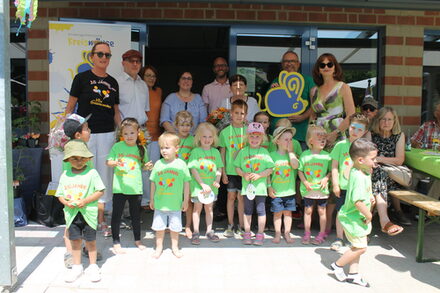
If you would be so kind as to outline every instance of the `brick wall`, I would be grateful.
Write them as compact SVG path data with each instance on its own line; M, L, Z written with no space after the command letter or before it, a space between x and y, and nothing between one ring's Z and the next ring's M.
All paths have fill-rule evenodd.
M37 20L33 24L28 36L28 81L29 99L41 101L46 113L43 129L48 129L48 62L47 58L48 42L48 20L56 20L60 17L122 20L147 22L151 20L196 21L234 22L292 24L309 24L332 25L336 24L341 27L364 26L385 27L382 67L384 71L384 78L380 81L383 85L384 90L383 99L385 105L390 105L396 108L403 124L408 128L415 129L420 122L422 82L423 38L425 29L440 29L440 11L417 11L331 7L276 5L251 4L195 3L175 2L164 3L150 2L146 3L126 2L46 2L40 2ZM15 9L11 7L11 17L14 17ZM51 173L46 170L45 174Z

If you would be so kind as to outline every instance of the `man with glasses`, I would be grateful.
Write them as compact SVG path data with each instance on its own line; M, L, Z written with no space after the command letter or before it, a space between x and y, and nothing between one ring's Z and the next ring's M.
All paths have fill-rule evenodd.
M295 127L296 131L294 138L300 142L303 149L307 148L305 141L308 125L308 121L311 113L310 108L310 91L315 85L312 78L309 76L302 74L305 83L304 88L302 95L302 99L308 101L308 105L306 109L302 114L298 115L293 115L287 118L292 122L292 126ZM289 72L298 72L300 67L301 63L297 54L291 50L289 50L283 54L282 58L281 63L282 70ZM278 117L271 117L271 133L275 128L276 122L282 118ZM280 86L279 84L278 77L271 83L271 88L275 88Z
M228 63L223 57L218 57L214 60L212 69L215 75L215 80L211 83L204 86L202 93L202 98L208 108L208 114L220 107L222 101L231 97L232 95L227 75L229 71Z
M364 114L370 121L370 125L372 120L375 117L378 111L379 107L378 101L375 100L373 96L370 95L366 95L364 99L361 106L362 110L362 114Z

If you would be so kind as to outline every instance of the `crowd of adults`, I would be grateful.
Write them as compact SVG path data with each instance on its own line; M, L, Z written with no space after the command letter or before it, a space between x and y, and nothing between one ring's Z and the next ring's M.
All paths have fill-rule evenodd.
M206 121L208 114L220 107L228 109L233 102L240 99L248 104L248 112L247 121L252 121L256 113L260 111L256 98L246 95L247 81L243 75L234 75L228 78L229 68L225 58L216 57L211 67L216 79L203 88L202 95L192 92L193 76L190 71L183 71L177 77L178 90L163 99L162 90L158 85L159 72L151 65L142 67L142 54L135 50L129 50L122 55L123 74L115 77L110 76L107 71L112 55L110 48L106 43L100 42L94 45L91 52L91 59L94 65L91 70L80 73L74 78L66 111L67 114L75 112L84 117L93 114L88 122L92 134L88 145L94 156L94 165L106 186L111 186L111 170L105 163L109 151L115 140L115 129L124 117L135 117L151 136L151 142L148 146L148 157L154 162L161 158L157 141L162 131L175 132L174 121L177 111L186 110L193 116L193 130L202 122ZM322 126L327 132L328 149L346 137L350 117L355 111L355 105L350 87L343 80L343 74L341 66L332 54L327 53L320 56L313 67L313 77L303 75L305 83L302 98L309 103L303 114L287 117L296 129L295 138L306 148L305 139L308 125L310 121ZM396 111L389 107L379 108L379 103L371 96L367 96L360 104L362 111L371 121L371 128L367 135L378 147L378 163L386 163L402 165L404 161L405 136L401 129ZM401 232L403 228L391 222L387 214L388 191L399 187L397 183L391 180L383 169L379 167L373 173L373 192L375 196L382 230L392 236ZM419 146L422 137L426 139L425 133L439 132L440 104L437 104L435 113L436 121L422 126L420 131L413 136L413 145ZM281 56L281 69L290 72L299 72L301 64L298 55L291 50ZM104 206L111 198L111 188L108 188L100 200L99 213L99 222L103 230L107 229L104 218ZM400 224L407 225L411 223L402 212L399 201L394 200L393 204ZM141 206L147 206L150 184L144 184L144 195ZM271 131L279 118L271 116ZM280 87L276 78L271 84L271 88ZM143 174L145 183L149 180L147 171Z

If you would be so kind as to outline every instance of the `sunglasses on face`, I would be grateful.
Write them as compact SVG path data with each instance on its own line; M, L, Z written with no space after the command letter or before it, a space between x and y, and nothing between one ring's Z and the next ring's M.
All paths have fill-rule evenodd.
M362 110L365 111L373 112L377 109L371 105L364 105L363 107L362 105Z
M94 54L96 54L99 58L103 58L104 56L108 59L109 59L113 56L112 55L111 53L98 52L94 52Z
M137 59L127 59L123 60L131 64L141 64L141 60Z
M322 70L323 69L327 66L329 68L333 68L334 64L331 62L327 62L329 63L320 63L319 66Z

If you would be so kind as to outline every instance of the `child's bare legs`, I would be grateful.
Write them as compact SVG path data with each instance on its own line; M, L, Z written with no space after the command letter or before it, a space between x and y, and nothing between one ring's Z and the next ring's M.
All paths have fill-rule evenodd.
M228 198L227 199L227 210L228 224L233 226L234 224L234 214L235 206L234 208L235 201L237 197L237 192L235 191L228 191L227 194ZM239 215L240 217L240 212Z
M96 240L92 241L87 241L86 240L85 245L88 251L89 259L89 263L92 264L96 264L97 257Z
M191 228L193 213L193 204L189 198L188 201L188 207L185 213L186 215L185 233L187 238L191 239L192 237L192 233Z
M105 220L104 213L105 205L104 203L98 202L98 223L101 224L106 221Z
M240 228L243 228L244 226L244 199L240 192L237 192L238 204L237 208L239 221Z
M69 239L69 235L68 230L69 229L65 228L63 239L64 237L64 239L66 250L68 253L72 253L72 249L71 242Z
M165 232L165 230L161 230L163 231L156 231L156 246L154 254L153 253L152 257L157 259L161 256L163 249L163 243Z
M193 213L192 214L193 224L194 234L199 233L200 217L201 211L203 207L203 204L201 203L194 203ZM206 209L206 204L205 206L205 211ZM212 222L211 225L212 227Z
M376 199L376 205L380 220L380 224L382 228L389 222L390 222L387 211L387 204L385 200L383 199L381 195L379 195L375 197Z
M292 224L292 212L290 211L283 211L284 221L284 236L287 243L292 243L295 241L290 237L290 233Z
M327 220L326 215L326 206L319 206L318 204L318 211L320 223L320 233L324 233L326 229L326 224Z
M172 251L174 255L178 258L181 258L183 255L181 251L180 251L178 246L179 238L179 234L178 232L170 231L171 241L172 247Z
M272 241L272 242L277 244L280 243L281 237L281 230L282 218L283 212L275 212L274 215L274 223L275 235Z
M365 253L367 248L356 248L352 247L351 249L346 251L336 262L336 266L343 267L348 264L350 265L349 272L351 274L353 274L358 273L358 269L360 258L361 255Z
M342 240L344 236L344 233L343 228L338 218L336 216L336 232L337 238L341 239Z
M81 255L82 239L77 239L75 240L70 240L71 248L73 259L73 264L76 265L81 265ZM96 262L96 253L95 255L95 264ZM95 250L96 252L96 247Z
M207 204L204 206L205 212L205 218L207 229L207 233L208 233L213 230L212 226L213 222L213 203L209 204Z
M259 234L263 234L264 232L266 221L266 215L262 215L264 216L258 216L258 232Z
M250 233L252 219L252 215L244 215L244 227L245 233ZM259 223L259 220L258 221Z
M332 230L333 222L333 215L336 205L336 203L328 203L326 209L326 218L327 220L325 226L325 232L329 232Z
M305 234L310 234L311 222L313 210L313 205L311 206L305 206L304 211L304 226Z

